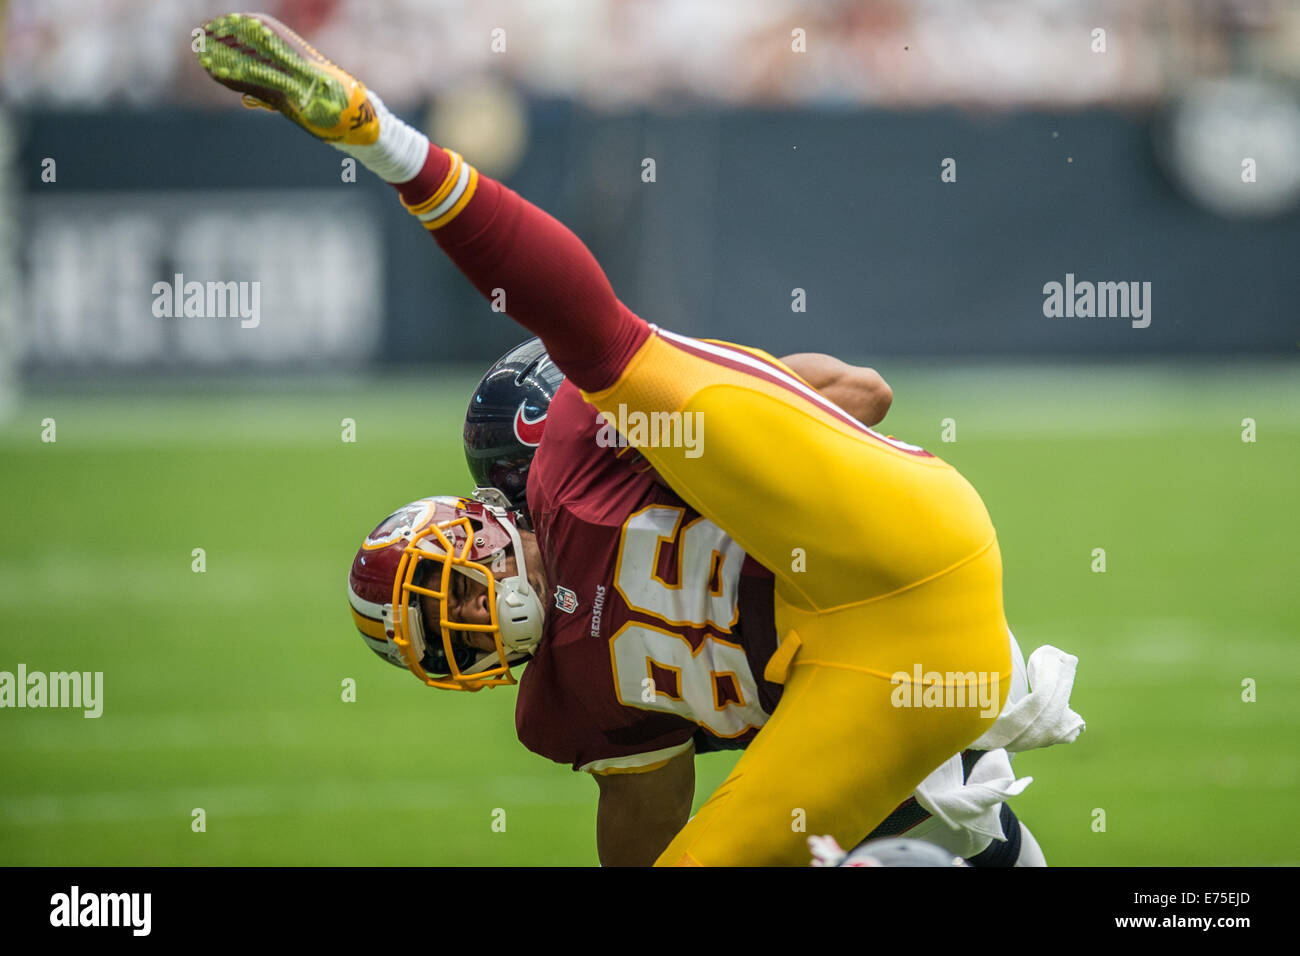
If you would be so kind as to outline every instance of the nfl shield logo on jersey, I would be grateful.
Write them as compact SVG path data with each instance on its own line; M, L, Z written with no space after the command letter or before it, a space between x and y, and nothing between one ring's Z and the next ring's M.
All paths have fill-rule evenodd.
M575 592L567 588L557 585L554 596L555 604L558 609L567 613L572 613L576 610L578 603L578 599Z

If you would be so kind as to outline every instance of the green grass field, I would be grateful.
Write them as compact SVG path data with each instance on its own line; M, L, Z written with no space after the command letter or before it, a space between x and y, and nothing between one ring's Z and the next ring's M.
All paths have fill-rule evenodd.
M357 383L65 395L29 396L0 429L0 669L104 671L104 715L96 721L69 710L0 710L0 864L595 864L595 786L585 777L529 753L514 739L512 688L467 695L427 691L365 650L346 613L345 574L360 538L392 508L428 493L467 489L458 431L474 373L458 371L376 388ZM1300 834L1289 817L1300 797L1300 589L1297 578L1300 377L1295 366L950 369L882 364L897 393L886 430L927 446L959 467L983 494L1002 538L1009 619L1024 649L1051 642L1081 656L1073 703L1089 724L1078 743L1020 756L1016 768L1036 781L1014 804L1054 864L1300 864ZM735 755L701 756L697 802L728 772ZM356 419L357 442L340 441L342 418ZM956 443L940 442L942 419L956 419ZM56 419L57 442L39 440L45 417ZM1242 702L1242 679L1257 680L1257 702ZM1254 418L1259 440L1243 443L1241 420ZM1107 572L1092 572L1093 548L1105 548ZM342 702L341 681L356 680L357 702ZM192 549L205 549L206 573L192 572ZM206 832L191 831L193 809L206 811ZM492 830L494 808L506 810L505 833ZM1096 809L1105 811L1105 833L1092 830Z

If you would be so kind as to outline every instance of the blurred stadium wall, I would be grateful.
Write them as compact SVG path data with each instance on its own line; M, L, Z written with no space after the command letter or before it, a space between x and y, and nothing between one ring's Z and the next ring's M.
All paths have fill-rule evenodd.
M1300 276L1293 253L1300 245L1300 6L1278 0L957 2L640 2L613 0L381 3L288 0L263 5L368 81L395 108L575 228L600 258L622 298L647 319L684 332L750 342L777 352L816 348L851 356L890 355L1028 357L1221 354L1296 355ZM259 373L490 359L518 337L447 264L383 186L363 172L350 182L337 156L266 113L244 110L195 67L189 31L220 8L209 3L15 1L5 8L2 74L10 119L0 126L0 155L12 153L15 224L0 234L0 270L18 270L21 288L7 327L0 301L1 361L38 380L244 370ZM261 282L261 323L155 317L153 287L180 274L188 282ZM1151 322L1044 316L1044 284L1078 281L1151 283ZM802 289L807 312L791 309Z

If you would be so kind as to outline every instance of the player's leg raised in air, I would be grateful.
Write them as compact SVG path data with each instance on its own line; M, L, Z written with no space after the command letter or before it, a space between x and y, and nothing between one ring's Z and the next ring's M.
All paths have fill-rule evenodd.
M756 350L697 340L653 328L622 305L587 247L561 223L394 117L376 96L270 17L236 14L209 22L201 63L216 80L284 113L314 136L329 141L396 186L404 203L476 287L542 340L553 360L596 406L616 420L659 414L691 416L696 441L633 442L678 493L776 575L776 623L783 640L766 676L786 683L783 700L730 776L666 850L660 862L718 864L807 863L805 833L829 833L851 847L896 807L931 770L986 730L1005 697L1011 664L1001 594L1001 564L993 528L979 496L953 468L923 451L882 437L827 402L776 360ZM911 684L917 674L934 683L925 694Z

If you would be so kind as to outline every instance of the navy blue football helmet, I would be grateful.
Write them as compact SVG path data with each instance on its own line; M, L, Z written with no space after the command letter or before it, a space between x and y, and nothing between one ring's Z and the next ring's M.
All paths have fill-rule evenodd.
M817 867L961 867L970 865L965 860L938 846L918 839L895 837L864 841L846 854L832 835L808 836L808 844L813 855L812 866Z
M477 486L501 490L513 509L532 525L527 511L526 484L533 455L541 440L550 403L565 377L550 359L540 339L533 338L511 349L493 364L476 387L468 407L463 434L467 464Z

